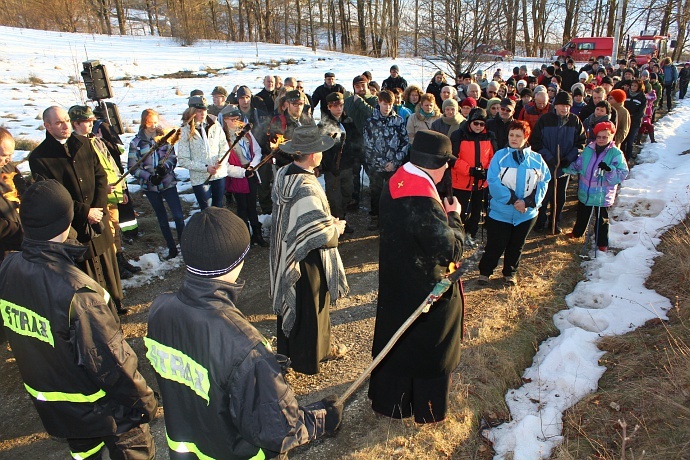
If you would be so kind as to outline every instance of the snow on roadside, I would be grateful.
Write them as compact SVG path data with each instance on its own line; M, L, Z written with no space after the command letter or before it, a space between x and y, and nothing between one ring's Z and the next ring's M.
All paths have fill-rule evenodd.
M554 315L554 323L562 333L541 343L530 367L523 374L524 386L509 391L505 398L513 420L491 430L489 437L494 442L495 459L549 459L555 446L562 442L563 412L589 393L596 391L599 379L607 369L597 363L603 353L596 344L600 337L627 333L655 318L667 319L666 312L673 306L669 300L644 287L644 283L651 271L661 234L684 219L689 210L690 194L690 155L683 153L690 144L690 100L679 101L676 110L658 122L655 131L658 144L646 144L639 157L641 163L634 167L620 190L616 204L610 211L611 224L609 237L611 250L606 253L598 252L597 257L584 264L586 276L565 299L569 308Z

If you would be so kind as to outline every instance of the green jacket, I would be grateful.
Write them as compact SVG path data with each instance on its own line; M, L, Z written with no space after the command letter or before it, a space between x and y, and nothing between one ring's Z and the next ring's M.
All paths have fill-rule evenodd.
M363 132L368 118L372 116L374 110L378 104L378 98L372 95L368 93L363 97L360 97L355 100L354 95L347 97L344 101L344 110L353 120L356 127L359 132Z

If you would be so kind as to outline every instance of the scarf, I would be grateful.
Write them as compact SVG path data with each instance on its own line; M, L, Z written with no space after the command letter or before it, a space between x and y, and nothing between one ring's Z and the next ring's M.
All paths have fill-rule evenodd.
M420 106L419 110L419 114L425 119L427 119L432 117L436 114L435 113L433 110L431 113L426 113Z
M329 248L325 247L337 231L334 225L325 193L313 174L297 174L285 175L290 166L279 169L276 175L272 195L274 206L271 232L270 273L270 295L275 313L283 318L282 327L287 337L296 322L296 296L295 285L301 275L299 263L313 250L319 250L332 306L340 296L347 294L349 290L342 261L337 248Z

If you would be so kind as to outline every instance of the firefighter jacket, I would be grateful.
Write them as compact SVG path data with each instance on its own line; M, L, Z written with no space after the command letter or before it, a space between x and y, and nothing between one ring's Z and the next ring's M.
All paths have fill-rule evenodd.
M26 389L30 395L46 430L50 435L63 438L93 438L122 433L152 419L158 404L153 393L137 369L138 358L124 339L115 307L107 292L78 268L72 260L85 254L86 248L76 245L32 240L25 237L21 252L10 254L0 267L0 310L2 322L9 332L8 337Z
M316 438L325 432L325 409L321 402L301 408L284 379L279 365L265 338L251 325L234 305L242 285L200 277L187 273L179 292L160 295L152 303L148 322L147 355L155 371L165 405L165 420L170 459L188 459L188 451L203 459L257 459L270 458Z

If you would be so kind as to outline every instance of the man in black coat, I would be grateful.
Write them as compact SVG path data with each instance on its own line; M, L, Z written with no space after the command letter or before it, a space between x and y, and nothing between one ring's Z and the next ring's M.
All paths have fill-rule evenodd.
M394 334L432 290L438 281L447 273L451 263L458 263L462 255L464 235L458 199L450 203L445 198L442 203L436 188L448 166L448 161L454 159L449 138L443 134L421 129L416 135L410 151L410 161L397 170L383 190L380 206L379 292L372 355L377 356ZM405 418L414 415L416 423L442 422L446 415L451 373L459 364L464 304L460 284L455 284L424 314L415 321L372 373L368 395L375 412L393 418Z
M84 258L78 265L85 273L95 280L110 294L118 308L118 313L126 313L121 304L123 296L111 229L108 222L109 218L108 213L104 213L110 188L105 173L88 139L73 133L68 113L60 107L52 106L44 111L43 118L47 138L29 154L29 164L34 180L55 179L67 189L74 201L74 217L71 225L77 233L77 240L87 248Z
M396 88L400 88L404 91L408 85L407 81L401 76L399 74L399 68L396 64L390 67L390 76L382 82L381 90L387 89L392 91Z
M499 113L494 118L490 119L486 122L486 130L494 134L496 139L496 145L497 149L502 149L508 145L508 128L514 119L515 109L516 105L514 101L508 98L503 98L500 104Z
M264 78L264 88L256 95L261 99L264 104L270 116L273 114L273 109L275 106L275 100L277 96L277 90L275 86L275 81L273 77L267 74Z
M564 69L562 68L560 73L562 80L561 86L566 92L571 92L572 85L579 82L579 74L574 67L574 60L570 57L567 61L566 68Z
M344 94L345 90L342 85L335 83L336 78L334 72L326 72L324 78L324 84L316 88L310 102L312 108L315 108L318 104L320 108L321 117L324 117L328 112L328 107L327 96L332 93L336 92Z

